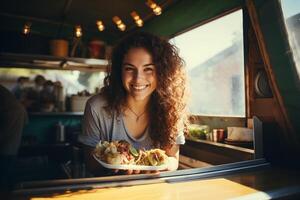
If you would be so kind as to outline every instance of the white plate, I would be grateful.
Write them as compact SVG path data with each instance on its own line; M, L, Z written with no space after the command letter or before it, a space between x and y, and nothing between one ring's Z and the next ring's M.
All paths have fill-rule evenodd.
M167 164L162 165L158 166L153 166L137 165L114 165L106 163L102 161L97 157L94 154L93 156L97 162L99 162L103 167L111 169L115 169L128 170L149 170L153 171L157 170L158 171L167 169Z

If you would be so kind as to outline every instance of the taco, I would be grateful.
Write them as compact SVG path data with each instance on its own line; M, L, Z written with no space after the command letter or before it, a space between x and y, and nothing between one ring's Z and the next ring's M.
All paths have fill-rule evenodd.
M152 149L147 151L143 150L136 150L131 144L124 140L119 140L121 141L114 141L110 142L104 141L99 143L96 147L94 151L94 155L98 157L101 160L109 164L116 165L122 165L131 164L151 166L157 166L162 165L166 163L168 157L163 150L159 149Z

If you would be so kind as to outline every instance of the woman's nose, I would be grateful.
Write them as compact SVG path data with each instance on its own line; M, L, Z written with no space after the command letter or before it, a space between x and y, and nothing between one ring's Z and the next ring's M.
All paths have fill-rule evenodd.
M144 74L142 70L137 70L135 74L135 79L143 79L144 78Z

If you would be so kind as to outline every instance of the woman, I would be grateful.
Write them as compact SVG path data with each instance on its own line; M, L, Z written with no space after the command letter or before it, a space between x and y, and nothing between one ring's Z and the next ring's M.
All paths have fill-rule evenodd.
M168 170L176 170L178 166L179 152L179 145L185 143L184 134L187 126L186 103L186 80L183 65L183 60L178 56L177 49L167 41L148 33L139 32L126 38L117 45L113 50L111 64L104 82L104 86L99 94L93 97L87 102L85 110L83 126L83 135L80 136L80 141L85 144L87 163L89 169L95 171L99 163L95 163L91 155L93 149L99 141L125 140L132 144L135 148L142 149L160 148L165 150L167 155L173 158ZM140 173L137 171L127 171L127 173Z

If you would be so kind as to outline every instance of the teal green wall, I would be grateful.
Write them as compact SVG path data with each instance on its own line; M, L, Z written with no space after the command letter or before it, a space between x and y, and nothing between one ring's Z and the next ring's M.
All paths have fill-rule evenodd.
M39 144L43 144L50 143L55 141L55 137L56 129L55 125L59 122L61 122L66 128L66 132L68 128L69 130L73 128L80 128L82 116L78 115L29 115L29 120L25 127L24 128L23 133L23 137L28 139L29 138L35 138L36 140Z
M147 22L143 28L144 31L148 31L159 35L168 37L185 30L193 26L197 25L201 22L205 20L210 19L216 16L232 9L240 7L244 5L244 0L205 0L183 0L179 1L167 10L163 11L163 15L153 18L151 21Z

